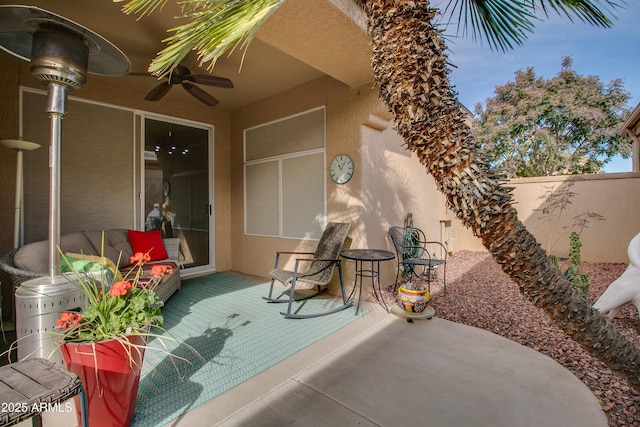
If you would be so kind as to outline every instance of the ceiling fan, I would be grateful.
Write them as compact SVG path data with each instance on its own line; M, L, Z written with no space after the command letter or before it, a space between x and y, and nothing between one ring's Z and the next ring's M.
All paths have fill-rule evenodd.
M219 102L217 99L193 83L224 88L234 88L233 83L229 79L210 75L192 74L189 68L180 64L172 72L167 78L167 80L159 84L148 93L145 99L149 101L157 101L166 95L173 85L179 84L190 94L200 101L209 106L216 106ZM152 76L148 73L129 73L129 75L136 76Z

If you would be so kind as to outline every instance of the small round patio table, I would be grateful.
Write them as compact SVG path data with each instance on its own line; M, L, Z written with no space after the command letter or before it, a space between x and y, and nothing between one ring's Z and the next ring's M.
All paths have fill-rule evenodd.
M350 300L359 284L359 291L356 315L358 314L362 293L362 282L364 277L370 277L373 290L375 297L384 307L387 312L390 312L382 295L379 275L380 267L380 262L395 259L395 254L389 251L378 249L349 249L341 252L340 255L344 258L354 260L356 264L356 270L354 282L354 286L349 297ZM363 263L371 263L364 265L363 268ZM377 291L376 288L376 281L377 283Z

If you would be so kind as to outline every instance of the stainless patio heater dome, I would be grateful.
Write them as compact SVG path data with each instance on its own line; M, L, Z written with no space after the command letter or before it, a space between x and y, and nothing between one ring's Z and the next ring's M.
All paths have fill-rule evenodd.
M43 357L47 351L42 341L45 337L32 335L53 327L60 312L81 307L81 297L78 293L78 288L58 275L59 259L58 249L60 238L60 151L61 119L65 115L68 90L79 90L85 82L87 73L105 76L117 76L126 75L132 66L125 54L104 38L88 29L63 17L37 7L20 5L0 5L0 48L13 55L30 62L30 67L33 77L47 86L47 101L45 110L49 115L51 123L49 168L50 172L49 216L49 275L48 280L36 279L23 283L16 291L16 321L18 339L22 334L34 337L30 340L20 340L23 344L18 346L18 358L28 356ZM57 308L56 313L43 313L42 308L53 303ZM70 301L69 306L62 301Z

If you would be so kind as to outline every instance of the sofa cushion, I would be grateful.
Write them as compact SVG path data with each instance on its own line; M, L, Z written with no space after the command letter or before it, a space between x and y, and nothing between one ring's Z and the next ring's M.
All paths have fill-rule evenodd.
M134 254L140 252L145 253L149 253L151 261L163 260L168 258L167 252L162 239L161 230L153 230L144 232L133 230L127 230L132 249Z
M84 233L93 246L97 254L101 254L105 257L113 261L120 268L130 265L129 259L133 254L126 229L110 229L102 231L85 231ZM102 246L103 232L104 234L104 250L100 247Z
M16 267L36 273L45 274L49 274L49 245L48 240L41 241L26 244L15 253L14 262ZM70 252L83 253L89 255L100 255L95 250L92 244L82 232L76 232L61 236L60 243L60 249L63 253Z

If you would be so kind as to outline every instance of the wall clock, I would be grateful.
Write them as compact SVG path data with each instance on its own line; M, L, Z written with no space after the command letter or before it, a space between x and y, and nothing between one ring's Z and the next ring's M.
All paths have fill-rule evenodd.
M343 184L349 181L353 175L354 169L354 165L352 160L349 156L344 154L340 154L333 159L330 166L330 175L333 181L339 184Z

